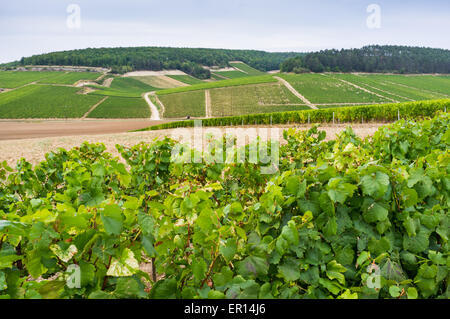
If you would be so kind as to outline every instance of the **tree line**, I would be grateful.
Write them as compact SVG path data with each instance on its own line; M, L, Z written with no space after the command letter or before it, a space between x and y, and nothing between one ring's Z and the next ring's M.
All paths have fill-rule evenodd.
M325 50L288 59L282 63L280 68L282 72L293 72L297 73L308 72L366 72L371 73L375 72L384 73L450 73L450 50L419 47L397 46L386 46L372 45L357 49Z
M202 66L216 66L223 67L228 66L228 62L236 60L242 61L259 70L264 71L279 69L280 64L285 60L299 54L293 53L271 53L262 51L190 48L144 47L129 47L127 48L91 48L78 50L64 51L25 57L18 61L8 64L13 66L22 65L64 65L104 67L111 68L114 73L124 73L135 70L150 70L157 71L167 69L178 69L198 78L205 79L210 77L210 71Z

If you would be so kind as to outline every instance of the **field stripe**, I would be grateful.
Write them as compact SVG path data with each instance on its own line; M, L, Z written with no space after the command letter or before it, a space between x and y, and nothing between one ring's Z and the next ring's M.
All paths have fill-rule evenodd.
M101 104L107 99L110 97L108 96L107 96L101 100L90 108L83 116L81 119L83 120L87 118L89 114L93 111Z
M302 100L307 106L313 109L318 109L318 108L302 95L287 81L277 76L274 76L274 78L278 80L280 82L296 96Z
M368 84L364 83L364 85L374 90L380 91L387 94L399 97L403 99L411 101L415 101L416 100L412 99L399 95L395 93L378 88L372 86ZM357 74L354 75L360 77L362 76L358 74Z
M153 96L154 92L149 92L144 94L144 98L148 105L149 105L151 113L151 120L161 120L159 112L157 108L148 97L151 93Z
M331 78L333 78L349 85L373 95L389 100L395 103L399 103L399 101L393 99L382 95L371 91L367 89L353 83L346 80L341 79L333 77ZM329 75L321 74L324 76L328 76Z
M210 95L210 91L209 90L205 90L205 114L206 118L211 118L212 116L211 99Z
M219 74L217 73L219 72L212 72L212 74L214 74L216 76L225 80L229 80L231 78L228 78Z
M442 93L425 89L414 87L399 83L397 83L389 81L386 80L386 84L387 83L399 86L420 91L427 93L429 93L449 97L449 95Z

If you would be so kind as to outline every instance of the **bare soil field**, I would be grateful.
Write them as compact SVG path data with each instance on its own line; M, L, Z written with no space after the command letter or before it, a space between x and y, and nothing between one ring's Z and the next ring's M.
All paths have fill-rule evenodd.
M154 76L173 75L185 75L187 74L182 71L178 70L165 70L161 71L137 71L129 72L123 75L124 77L145 76Z
M82 133L81 125L75 126L78 130L78 136L65 136L12 140L5 140L5 137L0 142L0 162L6 160L9 165L14 167L18 159L24 158L32 164L36 164L45 159L45 154L61 147L67 149L79 146L85 141L92 143L104 143L108 151L115 156L119 155L115 147L116 143L127 146L132 146L142 142L148 143L157 138L171 137L180 141L182 134L187 134L191 140L191 145L193 145L193 141L192 137L195 133L193 128L184 128L168 130L124 133L93 135L91 126ZM295 125L279 125L271 128L279 128L278 132L274 132L268 133L269 126L265 127L259 127L249 126L243 128L256 128L256 135L248 139L251 140L259 136L264 140L268 135L272 134L272 138L276 137L273 134L278 133L280 141L284 142L282 135L284 130ZM383 123L371 123L369 124L352 124L353 129L358 136L363 137L371 136ZM327 139L333 139L337 133L341 132L348 126L345 124L339 124L335 125L327 125L320 128L327 132ZM113 130L116 126L122 129L126 127L127 124L118 121L115 126L110 123L108 129ZM206 137L209 127L204 130L199 133L204 137L202 140L204 146L208 142ZM137 128L139 121L129 121L129 127ZM309 129L308 125L294 126L301 129ZM219 132L224 133L228 128L215 128ZM145 122L141 121L142 126L148 126L150 121ZM96 121L91 123L101 127L101 123ZM6 129L0 126L2 131ZM4 137L5 133L0 133ZM98 131L102 131L100 127Z
M55 137L79 135L89 135L102 134L121 133L144 128L154 125L163 123L168 121L154 121L147 119L117 120L93 120L88 119L84 120L0 120L0 141L5 140L12 140L51 137Z
M163 89L179 87L184 86L190 86L187 84L171 78L165 75L160 75L162 76L142 76L130 77L141 81L153 87Z

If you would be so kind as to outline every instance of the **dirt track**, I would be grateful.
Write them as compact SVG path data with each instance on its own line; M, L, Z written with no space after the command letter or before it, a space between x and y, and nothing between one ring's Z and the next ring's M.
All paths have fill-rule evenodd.
M37 138L69 136L102 134L121 133L144 128L157 124L164 123L164 121L153 121L145 119L138 119L134 120L51 120L53 121L45 120L40 121L36 120L30 120L16 121L0 120L0 140L11 140Z
M110 134L90 135L94 133L79 133L78 136L67 136L39 138L16 140L6 140L0 141L0 162L6 160L10 166L15 166L17 160L23 157L33 164L36 164L45 159L45 154L61 147L67 149L79 146L85 141L93 143L104 143L108 151L117 157L118 155L114 145L118 144L132 146L142 142L148 143L157 138L167 136L179 139L171 134L184 132L193 133L193 128L179 129L156 131ZM354 124L353 128L356 134L362 137L365 137L373 134L381 124L374 123L372 124ZM343 131L347 125L342 124L340 125L331 125L320 128L327 132L327 139L333 139L336 133ZM266 132L268 127L258 127L257 135L261 135L262 130ZM279 126L279 133L281 142L283 129L288 126ZM307 129L308 125L303 125L298 128ZM117 127L125 128L119 121ZM140 124L148 125L149 121ZM102 124L96 121L96 125ZM128 123L131 127L133 123ZM222 127L221 132L225 132ZM260 137L264 140L264 135ZM101 127L97 129L100 131Z

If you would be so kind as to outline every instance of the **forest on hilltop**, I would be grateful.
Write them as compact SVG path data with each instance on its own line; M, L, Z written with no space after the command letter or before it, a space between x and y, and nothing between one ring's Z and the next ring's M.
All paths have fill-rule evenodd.
M198 78L203 79L210 77L210 72L201 66L218 66L223 67L228 66L228 62L236 60L242 61L259 70L264 71L279 69L280 64L287 59L299 55L299 53L271 53L262 51L190 48L146 47L130 47L126 48L91 48L78 50L64 51L38 55L23 58L19 61L9 64L10 66L25 65L64 65L102 67L111 68L114 73L124 73L135 70L150 70L157 71L167 69L178 69Z
M209 79L212 73L203 66L228 67L230 61L241 61L260 71L266 71L279 69L283 72L301 73L306 72L328 72L409 73L450 73L450 50L419 47L370 45L358 49L326 50L308 53L282 52L270 52L251 50L238 50L195 48L145 47L95 48L56 52L25 57L20 60L2 65L8 67L15 67L25 65L66 65L111 68L112 72L121 74L136 70L151 70L156 71L168 69L177 69L200 79Z
M370 73L375 72L385 73L389 72L396 73L450 73L450 50L419 47L397 46L385 46L373 45L371 46L366 46L360 49L324 50L318 52L306 54L304 57L296 57L288 59L282 63L281 68L282 72L292 72L299 73L312 71L313 72L366 72Z

